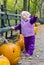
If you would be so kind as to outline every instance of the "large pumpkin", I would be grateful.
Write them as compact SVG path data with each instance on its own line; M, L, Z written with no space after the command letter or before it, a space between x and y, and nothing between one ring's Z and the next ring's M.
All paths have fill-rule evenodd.
M34 27L34 31L35 35L36 35L38 31L38 27Z
M15 43L20 46L21 50L21 52L24 48L24 38L22 34L20 34L20 39Z
M20 53L21 51L19 46L15 44L11 43L7 43L9 44L3 44L1 47L1 54L2 54L8 58L11 64L12 65L13 65L17 64L20 58Z
M1 55L0 58L0 65L10 65L10 62L9 61L5 56Z

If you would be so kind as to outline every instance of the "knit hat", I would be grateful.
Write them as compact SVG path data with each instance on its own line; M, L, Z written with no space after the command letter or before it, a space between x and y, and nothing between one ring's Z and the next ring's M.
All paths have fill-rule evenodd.
M28 11L22 11L20 15L22 18L22 16L25 17L25 16L29 18L31 15Z

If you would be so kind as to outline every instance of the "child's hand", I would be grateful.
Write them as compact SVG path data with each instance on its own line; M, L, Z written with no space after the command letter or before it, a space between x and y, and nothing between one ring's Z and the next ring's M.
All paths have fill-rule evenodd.
M14 29L14 26L12 26L11 29Z

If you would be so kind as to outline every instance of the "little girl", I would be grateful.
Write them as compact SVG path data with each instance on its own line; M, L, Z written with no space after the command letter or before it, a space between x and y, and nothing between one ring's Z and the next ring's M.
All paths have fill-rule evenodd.
M21 34L23 34L24 38L25 50L28 56L32 56L34 51L35 41L34 29L34 25L32 25L36 22L37 18L37 14L35 14L32 18L30 13L26 11L22 11L20 15L21 17L21 23L18 25L11 28L17 30L19 30L17 29L21 30Z

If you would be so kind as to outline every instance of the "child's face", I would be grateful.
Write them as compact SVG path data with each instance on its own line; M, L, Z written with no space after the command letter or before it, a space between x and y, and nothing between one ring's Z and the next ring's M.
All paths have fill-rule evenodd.
M27 19L28 21L27 16L22 16L22 18L25 22Z
M29 16L30 15L26 14L20 17L22 18L22 19L26 21L27 19L28 21Z

